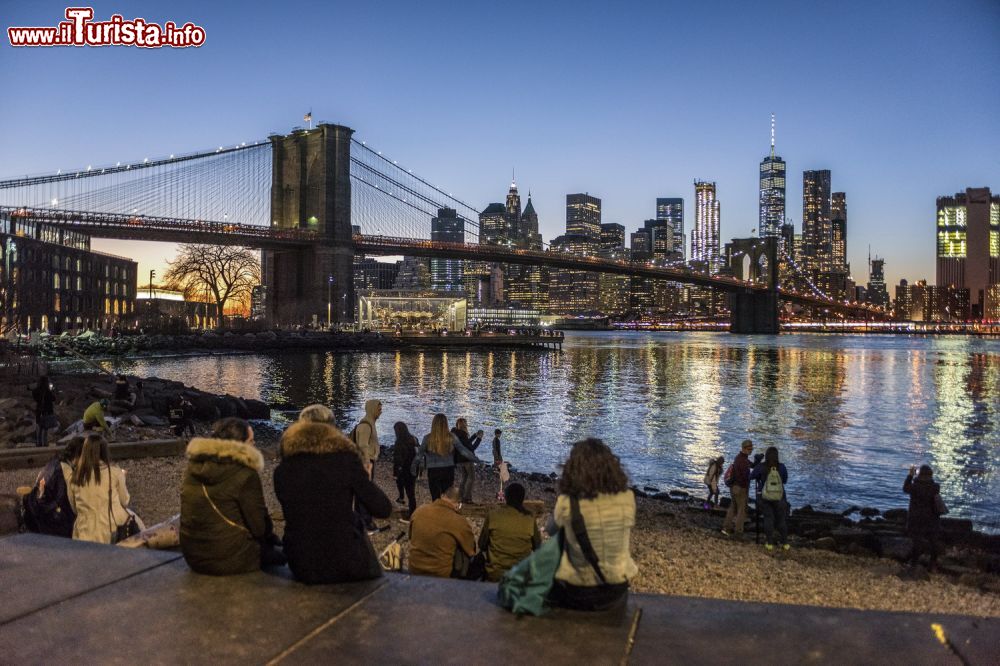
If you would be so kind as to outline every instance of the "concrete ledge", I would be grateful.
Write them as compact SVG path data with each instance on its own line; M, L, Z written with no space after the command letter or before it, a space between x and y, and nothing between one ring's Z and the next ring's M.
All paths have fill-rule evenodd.
M541 618L516 618L497 606L495 585L392 574L364 583L309 587L292 581L286 569L222 578L192 574L177 554L123 549L35 535L21 535L0 540L0 584L5 602L0 620L0 662L9 663L300 663L306 662L475 664L480 663L617 664L707 663L718 664L884 663L891 664L996 664L1000 648L1000 620L947 615L875 612L639 594L617 613L589 614L555 609ZM932 626L937 624L954 648L939 641Z
M182 455L187 447L187 439L163 439L161 440L145 440L133 442L111 442L108 446L113 460L155 457L168 457ZM34 447L0 450L0 471L38 467L42 468L55 455L65 449L64 445L45 447Z

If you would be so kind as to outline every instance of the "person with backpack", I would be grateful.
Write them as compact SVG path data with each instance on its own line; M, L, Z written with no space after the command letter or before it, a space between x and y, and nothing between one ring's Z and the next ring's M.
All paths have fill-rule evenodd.
M788 479L787 468L780 462L778 449L772 445L766 449L762 462L756 465L750 475L750 480L756 480L760 489L757 501L757 510L763 518L764 528L766 539L765 546L768 551L772 551L778 546L787 551L791 547L787 542L788 531L786 518L788 509L785 487ZM776 530L780 539L774 539Z
M702 508L709 509L719 504L719 483L722 473L725 461L725 457L720 455L710 462L704 477L704 482L708 489L708 495Z
M377 420L382 412L382 402L376 399L370 399L365 402L365 415L354 428L351 434L351 439L357 446L362 456L368 462L365 466L368 471L371 480L375 479L375 464L380 454L380 447L376 425ZM375 523L371 515L363 505L358 505L357 509L370 535L389 528L379 528Z
M466 419L458 418L452 432L459 440L464 448L474 453L470 458L456 448L455 457L455 463L461 473L460 487L461 495L461 501L466 504L474 504L473 494L475 479L474 463L481 462L474 454L481 442L484 434L482 430L477 431L474 435L470 436Z
M36 404L35 412L36 430L36 447L48 447L48 429L59 427L59 422L54 412L55 396L52 385L47 375L42 375L39 379L36 388L31 392Z
M393 474L395 478L398 492L397 503L402 504L408 501L408 512L404 523L408 520L416 508L415 487L416 478L411 469L416 456L418 444L416 437L410 433L406 424L402 421L394 423L394 430L396 438L393 449Z
M563 551L549 597L551 603L568 608L587 611L607 610L623 604L627 598L629 582L639 571L630 553L630 535L635 523L636 508L634 494L629 488L628 479L618 457L601 440L592 438L573 443L569 457L564 465L559 483L559 494L546 532L554 539L561 529L563 536Z
M907 531L913 542L913 548L908 563L911 567L917 565L922 555L926 553L930 556L929 566L931 571L935 571L938 554L940 550L940 518L947 510L940 496L940 485L934 481L932 468L928 465L921 465L918 474L916 466L911 466L903 486L903 491L910 496L907 518Z
M30 493L23 497L22 504L25 525L28 531L47 535L71 538L76 516L69 499L69 488L72 478L74 466L80 456L83 440L75 436L67 444L63 451L53 457L38 475Z
M750 466L749 456L753 450L753 442L748 439L743 441L740 452L725 473L723 478L726 485L730 488L731 502L726 514L721 531L723 535L732 534L742 536L747 513Z

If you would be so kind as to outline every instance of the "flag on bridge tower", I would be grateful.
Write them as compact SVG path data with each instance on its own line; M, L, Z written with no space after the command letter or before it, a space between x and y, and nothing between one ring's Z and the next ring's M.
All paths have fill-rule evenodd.
M304 121L308 122L309 124L309 129L311 129L312 125L312 115L311 110L305 114L304 117Z

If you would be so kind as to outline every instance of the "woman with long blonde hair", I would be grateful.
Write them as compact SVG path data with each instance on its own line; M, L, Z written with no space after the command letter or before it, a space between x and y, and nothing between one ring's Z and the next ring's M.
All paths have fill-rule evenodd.
M443 492L454 485L455 475L455 451L474 460L476 455L464 447L458 439L449 429L447 417L442 412L433 417L430 433L424 437L413 464L418 469L423 468L427 469L428 485L432 500L437 500Z

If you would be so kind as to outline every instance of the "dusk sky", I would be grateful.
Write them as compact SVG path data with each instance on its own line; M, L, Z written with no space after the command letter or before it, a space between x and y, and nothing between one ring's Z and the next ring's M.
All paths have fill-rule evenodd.
M723 242L757 228L758 162L768 151L770 113L777 115L777 151L788 163L787 213L800 230L802 170L831 169L833 190L847 192L849 257L856 281L867 281L867 250L886 258L887 280L934 278L934 198L985 185L1000 193L1000 2L993 0L943 2L665 2L631 3L317 2L271 3L145 2L93 2L96 20L118 13L152 22L194 22L208 32L204 47L188 49L89 48L11 49L4 34L0 51L0 177L153 157L257 139L301 125L303 114L353 127L358 138L480 209L504 198L513 167L523 197L530 188L546 242L565 230L565 194L586 191L603 199L603 221L623 223L629 233L653 215L656 196L684 196L688 231L693 223L693 179L714 180L721 200ZM66 3L0 1L4 26L54 26L62 19ZM140 276L174 254L172 246L103 241L95 247L140 260Z

